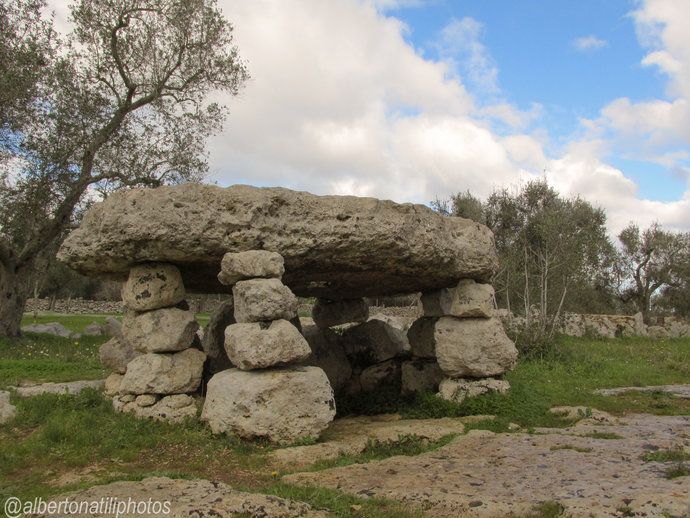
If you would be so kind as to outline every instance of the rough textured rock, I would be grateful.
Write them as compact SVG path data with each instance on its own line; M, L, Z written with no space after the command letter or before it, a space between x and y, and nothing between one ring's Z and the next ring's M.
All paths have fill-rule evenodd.
M457 379L447 378L440 382L438 396L443 399L460 403L469 398L494 392L494 393L505 394L510 388L510 384L505 380L489 378L481 379Z
M38 384L20 386L15 388L16 394L20 397L31 397L44 394L66 394L75 395L86 389L92 389L99 390L103 388L105 381L101 379L99 380L84 380L58 383L50 382Z
M105 317L105 323L104 327L106 336L111 338L116 337L120 337L122 332L122 326L121 321L116 318L112 316Z
M122 289L122 298L127 307L136 311L147 311L176 305L184 300L185 291L180 272L174 265L162 263L149 263L140 265L134 265L131 269L127 280Z
M199 386L206 354L195 349L188 349L174 354L150 353L141 355L130 362L122 381L120 390L125 393L134 394L178 394L194 392Z
M359 376L359 381L362 392L386 392L399 393L401 388L401 367L399 362L395 360L389 360L371 366L364 369Z
M232 369L216 374L209 382L201 418L208 423L214 433L235 433L244 438L263 437L275 442L282 443L318 436L335 417L335 403L332 389L323 370L317 367L287 367L248 372L237 369Z
M669 333L664 327L660 326L648 326L647 331L649 337L656 339L665 339L670 337Z
M221 270L218 276L218 280L225 285L233 285L238 281L255 278L281 278L285 271L283 258L280 254L264 250L251 250L242 252L231 252L224 255L221 264Z
M206 370L208 375L212 375L223 370L229 369L232 365L228 357L224 347L225 337L225 329L230 325L235 323L234 310L234 303L232 298L223 302L212 315L204 330L202 342L202 347L207 356Z
M342 455L356 455L363 452L371 442L388 443L397 442L403 437L414 435L424 441L436 441L447 435L463 433L467 422L475 420L475 416L462 418L418 419L403 419L397 414L383 414L372 416L363 416L339 418L332 422L316 444L276 449L269 454L271 458L293 469L297 466L307 466L318 461L336 458Z
M192 312L174 308L163 308L138 314L128 314L123 318L122 327L122 334L125 342L130 345L136 350L142 352L175 352L189 348L192 344L199 326Z
M265 323L238 323L228 326L225 331L225 347L230 361L238 368L244 370L259 369L303 361L311 354L311 350L307 342L295 326L286 320L275 320L269 324Z
M88 211L80 227L68 236L59 253L60 259L81 273L122 278L133 265L147 261L155 261L174 264L180 268L187 289L207 293L228 291L217 280L218 266L225 253L262 249L272 250L284 256L286 272L282 280L299 296L314 296L335 299L429 291L453 285L463 278L488 280L498 266L492 233L484 226L462 218L444 217L424 206L348 196L320 196L278 188L258 188L247 186L220 187L208 185L187 184L146 190L134 189L115 193Z
M21 327L21 331L24 333L28 332L33 333L48 334L65 338L71 338L76 339L82 336L78 333L75 333L60 324L55 322L40 324L33 324Z
M14 418L16 414L16 407L10 403L10 393L6 391L0 391L0 425L4 424L8 422Z
M490 284L478 283L471 279L463 279L454 287L423 293L420 300L424 317L433 317L452 316L464 318L491 318L495 304L494 297L494 289Z
M112 373L105 379L104 386L104 394L111 397L116 395L120 393L120 386L124 375L116 373Z
M382 362L395 357L409 354L409 344L403 331L395 328L381 320L373 319L364 323L353 326L343 331L342 341L345 352L353 365L365 367L373 364Z
M440 383L445 377L437 362L433 360L417 359L403 362L401 366L401 391L404 393L419 392L435 392L438 388Z
M130 501L144 504L151 502L145 512L132 513L128 512L119 514L119 518L138 518L142 516L176 518L245 516L255 518L325 518L327 513L313 510L308 504L284 499L271 495L238 491L221 482L196 479L192 480L153 477L138 481L123 481L93 487L59 496L55 500L59 502L64 501L97 505L101 502L122 502L126 504ZM101 508L109 512L91 512L80 514L67 514L31 515L40 518L112 518L116 514L101 504ZM170 507L168 512L160 507L165 502L169 502Z
M179 394L166 396L159 399L156 395L144 394L132 399L130 395L115 396L113 400L113 406L117 411L134 414L138 417L171 422L179 422L187 418L195 418L197 415L197 407L194 398L186 394Z
M414 321L407 332L407 337L411 350L413 356L421 358L436 358L435 341L434 335L435 333L435 328L438 318L428 318L422 317Z
M235 319L239 323L277 320L280 319L291 320L297 316L298 299L279 279L253 279L238 282L234 285L233 290L235 309Z
M105 335L105 327L97 322L92 322L83 329L82 335L87 336L101 336Z
M327 329L320 329L313 324L303 326L303 334L309 345L311 350L311 355L302 363L305 365L314 366L323 369L327 376L334 391L337 393L343 388L352 375L352 369L349 361L343 349L339 336L333 330Z
M514 367L518 354L514 344L506 335L502 325L497 319L459 319L452 317L441 317L436 324L434 336L437 361L442 370L450 377L483 377L500 375Z
M120 338L114 337L100 347L99 352L99 356L101 364L115 373L124 374L130 361L137 357L140 353L136 351L129 343L124 341Z
M316 302L312 310L312 317L316 326L323 329L347 323L358 323L365 322L369 317L369 306L363 298L339 300L335 301L319 298Z
M687 430L690 426L690 416L673 416L628 415L620 425L604 425L585 419L569 429L537 429L541 434L512 433L496 434L487 431L473 430L435 451L413 456L396 456L380 461L284 476L286 483L334 488L349 494L394 499L423 511L425 516L438 517L459 516L491 518L495 517L540 515L534 508L546 501L555 501L564 507L563 517L646 516L686 516L690 507L690 486L686 476L668 480L663 474L675 463L645 462L642 457L645 452L676 447L679 443L688 448ZM606 432L618 435L621 439L604 439L585 436L593 432Z

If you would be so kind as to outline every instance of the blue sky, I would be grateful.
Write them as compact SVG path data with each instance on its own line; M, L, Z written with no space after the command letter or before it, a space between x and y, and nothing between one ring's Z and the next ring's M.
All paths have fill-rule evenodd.
M436 45L440 32L453 20L474 19L481 27L479 37L490 59L498 70L497 81L498 91L491 92L469 80L465 83L479 103L492 103L498 98L526 110L536 102L543 107L543 113L533 124L544 126L548 131L553 143L547 148L554 153L560 152L580 131L580 120L596 118L600 109L613 99L624 96L636 101L665 98L665 78L658 71L640 65L646 53L639 43L632 14L639 4L628 0L483 0L439 1L409 6L403 6L387 11L407 24L406 40L422 54L433 59L443 59ZM608 162L622 170L640 186L640 196L654 200L669 201L682 199L687 179L670 168L617 152L604 155ZM458 74L467 78L467 65L460 57ZM590 43L579 48L577 43L581 38Z

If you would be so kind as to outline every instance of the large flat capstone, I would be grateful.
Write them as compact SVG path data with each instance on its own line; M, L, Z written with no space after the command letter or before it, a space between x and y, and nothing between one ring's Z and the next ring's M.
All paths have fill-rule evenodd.
M226 188L208 185L187 184L146 190L136 189L115 193L88 211L80 227L69 235L60 249L59 258L73 268L85 274L124 280L133 265L149 262L171 263L180 269L186 290L222 294L229 290L217 280L221 260L226 253L253 250L269 250L281 254L285 262L284 282L296 295L324 297L332 300L432 290L451 286L464 277L487 282L498 265L492 233L484 226L466 219L441 216L425 206L351 196L321 196L279 188L261 188L239 185Z

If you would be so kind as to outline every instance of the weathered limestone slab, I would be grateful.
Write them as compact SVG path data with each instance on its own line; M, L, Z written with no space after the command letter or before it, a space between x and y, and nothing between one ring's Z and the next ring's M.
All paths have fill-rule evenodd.
M471 279L462 279L456 286L422 294L420 301L424 317L432 317L453 316L463 318L491 318L494 307L494 288L489 284L478 283Z
M21 331L24 333L28 332L31 333L48 334L65 338L70 338L77 339L81 336L79 333L75 333L65 327L61 324L56 322L40 324L31 324L26 326L22 326Z
M99 348L99 357L101 364L115 373L124 374L130 361L131 361L140 354L127 342L120 338L113 337Z
M307 341L311 349L311 354L303 363L304 365L315 366L323 369L327 376L334 391L338 393L352 376L352 369L349 360L345 354L339 336L332 329L321 329L313 325L303 325L303 335Z
M319 367L288 367L247 372L235 368L216 374L209 382L201 418L208 423L214 433L235 433L246 438L265 437L274 442L284 443L306 438L317 437L335 417L335 403L332 389L324 372Z
M403 362L401 366L401 392L406 393L416 392L418 393L428 391L433 392L437 390L441 382L445 377L437 362L434 360L415 359Z
M513 368L517 360L517 350L511 340L507 336L502 325L498 319L460 319L452 317L443 317L436 322L434 335L437 360L442 370L450 377L480 377L497 376Z
M595 390L594 393L606 396L614 396L630 392L661 392L681 398L690 399L690 384L673 384L669 385L621 387Z
M281 278L285 271L283 258L280 254L264 250L251 250L242 252L230 252L224 255L221 264L221 270L218 276L218 280L225 285L233 285L238 281L256 278Z
M361 298L355 299L348 299L333 301L327 299L319 298L312 309L312 317L317 327L324 329L347 323L358 323L365 322L369 317L369 307L365 300Z
M66 394L75 395L86 389L102 389L104 386L104 379L98 380L83 380L67 382L51 382L21 386L15 387L16 394L20 397L31 397L44 394Z
M128 308L137 311L145 311L174 306L184 300L185 291L180 272L174 265L162 263L149 263L140 265L135 265L131 268L127 281L124 285L121 293L123 301Z
M261 249L275 251L284 257L286 272L282 281L298 295L336 299L430 291L450 286L465 278L487 281L498 266L492 233L484 226L466 219L441 216L425 206L349 196L320 196L278 188L258 188L247 186L220 187L208 185L187 184L146 190L134 189L115 193L88 211L80 227L69 235L60 250L60 259L80 272L94 275L124 278L133 265L151 261L174 264L181 270L186 288L193 291L226 293L227 289L217 280L218 266L226 253Z
M101 504L105 502L126 503L130 501L144 504L151 502L145 513L130 512L120 513L119 518L138 518L142 516L174 518L246 516L268 518L325 518L328 513L313 510L308 504L263 494L238 491L221 482L196 479L192 480L152 477L139 481L122 481L96 486L59 496L55 501L60 502L64 500L78 504L98 506L107 511L103 513L70 514L65 512L47 515L33 515L38 518L110 518L116 515L112 510ZM169 509L161 507L165 503L169 503Z
M200 385L203 366L206 356L203 352L195 349L188 349L174 354L152 353L140 355L129 363L120 387L121 392L131 394L178 394L194 392Z
M490 393L494 393L505 394L510 388L510 384L505 380L491 378L477 379L457 379L447 378L440 382L438 396L443 399L460 403L469 398Z
M234 285L233 290L235 309L235 319L239 323L277 320L280 319L291 320L297 316L298 299L279 279L253 279L238 282Z
M138 314L129 313L124 316L122 323L122 334L125 342L130 345L136 350L142 352L175 352L189 348L192 344L199 326L192 312L175 308L163 308Z
M311 350L307 342L295 326L286 320L276 320L270 323L238 323L228 326L225 331L225 348L232 364L242 370L261 369L274 366L300 362L305 359L311 354Z
M134 414L138 417L163 421L176 422L182 421L186 418L195 418L197 414L197 407L194 398L186 394L178 394L165 396L161 398L153 394L142 394L132 400L131 395L115 396L113 400L113 406L117 411Z

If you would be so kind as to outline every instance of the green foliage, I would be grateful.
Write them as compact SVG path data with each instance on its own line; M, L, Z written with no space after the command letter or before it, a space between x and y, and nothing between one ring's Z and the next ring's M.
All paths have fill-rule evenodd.
M690 453L686 453L682 447L675 447L677 448L663 449L644 454L641 458L646 462L674 462L690 461Z
M553 501L545 501L534 506L533 509L523 518L557 518L564 515L565 509L559 502Z

